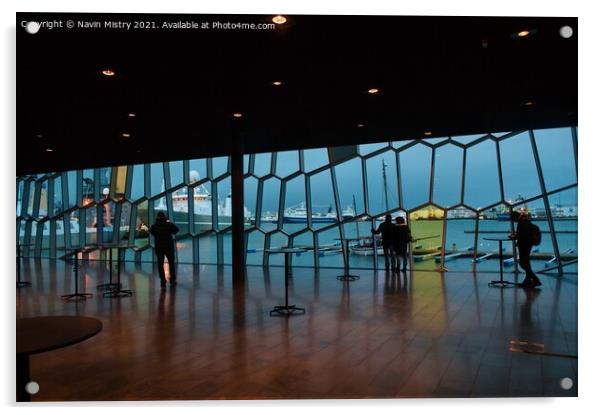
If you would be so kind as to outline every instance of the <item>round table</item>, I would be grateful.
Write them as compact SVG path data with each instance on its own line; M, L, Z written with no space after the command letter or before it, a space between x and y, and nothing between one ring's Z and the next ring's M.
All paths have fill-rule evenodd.
M61 248L57 248L57 250L62 250L66 252L64 256L65 258L71 256L73 257L73 268L75 287L75 292L73 293L62 295L61 298L66 301L73 301L86 300L94 295L91 293L83 292L83 293L79 291L79 273L78 275L79 264L78 253L84 253L90 247L84 246L85 247L67 248L69 247Z
M16 344L17 378L16 386L17 394L17 402L27 402L32 400L25 387L30 380L30 355L42 353L76 344L92 337L101 331L103 326L101 321L95 318L79 316L46 316L42 317L22 318L16 320Z
M516 286L517 284L509 281L505 281L503 277L503 264L502 247L502 243L506 241L512 241L512 239L506 236L507 237L495 237L483 238L484 240L491 241L497 241L498 243L499 266L500 274L500 280L494 280L489 283L489 286L494 286L498 285L502 287L506 287L507 285L511 285Z
M136 245L132 245L125 243L105 243L97 245L100 250L109 250L109 282L107 283L98 285L97 288L105 291L102 297L130 297L133 295L133 291L128 289L122 289L121 276L121 265L122 251L126 249L136 247ZM113 283L113 249L117 249L117 281Z
M298 313L301 314L305 314L305 309L294 305L289 305L288 298L289 275L291 274L290 267L290 256L294 253L299 253L306 252L306 249L296 248L281 248L277 249L269 249L264 252L271 254L284 254L285 258L285 270L284 274L285 286L285 304L275 306L270 312L270 316L287 316Z

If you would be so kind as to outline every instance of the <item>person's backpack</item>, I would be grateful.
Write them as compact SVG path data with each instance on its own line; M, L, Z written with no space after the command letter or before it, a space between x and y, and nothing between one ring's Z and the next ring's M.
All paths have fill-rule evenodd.
M530 225L530 235L531 243L535 246L536 246L540 245L541 241L541 233L540 228L536 225L532 223Z

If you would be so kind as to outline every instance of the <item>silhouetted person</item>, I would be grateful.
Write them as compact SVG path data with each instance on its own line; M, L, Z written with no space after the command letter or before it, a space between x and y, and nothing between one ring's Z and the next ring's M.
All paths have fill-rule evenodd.
M380 224L377 230L372 229L373 234L382 234L382 246L384 254L385 260L385 267L387 271L396 267L395 258L396 260L395 253L393 246L394 242L394 237L393 235L395 226L392 221L392 217L390 214L386 214L384 222ZM399 264L396 265L399 267Z
M402 271L405 273L407 269L407 258L408 244L412 238L409 226L405 223L405 219L401 216L396 218L395 222L394 231L394 249L396 256L396 260L397 264L396 271L399 272L400 268L401 261L403 260L403 267Z
M176 286L176 276L174 258L174 242L173 235L177 233L179 229L176 225L170 222L164 212L158 212L155 223L150 227L150 234L154 236L155 244L155 252L157 259L161 284L162 288L166 286L166 281L164 268L163 265L166 256L169 264L170 282L172 286Z
M516 232L509 237L517 241L517 243L519 254L519 263L521 267L525 272L526 276L523 282L519 286L527 288L531 287L540 286L541 282L532 269L530 259L531 250L533 246L533 229L534 225L531 222L528 215L514 210L511 215L511 220L517 223Z

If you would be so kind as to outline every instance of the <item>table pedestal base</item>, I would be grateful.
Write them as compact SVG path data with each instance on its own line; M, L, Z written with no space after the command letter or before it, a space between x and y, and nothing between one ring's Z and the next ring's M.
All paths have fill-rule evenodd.
M502 280L494 280L487 284L490 286L499 286L503 288L507 286L517 286L518 284L513 282Z
M73 294L62 295L61 298L65 301L75 301L86 300L93 297L93 294L89 293L71 293Z
M354 281L360 279L360 276L347 274L342 275L337 276L338 281L339 280L348 281Z
M305 314L305 311L306 312L304 308L297 307L294 305L290 305L286 306L275 306L270 312L270 316L287 316L297 314Z
M132 290L124 289L118 289L116 290L112 290L108 291L103 294L103 297L109 297L113 298L118 297L130 297L134 294Z
M104 283L106 284L101 284L97 285L97 289L100 290L108 291L121 288L122 284L118 283Z

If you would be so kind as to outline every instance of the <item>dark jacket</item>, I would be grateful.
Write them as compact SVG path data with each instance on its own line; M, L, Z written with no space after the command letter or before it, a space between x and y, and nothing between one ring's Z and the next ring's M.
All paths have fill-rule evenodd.
M532 247L531 228L532 225L530 220L526 218L522 217L518 220L515 237L518 246L524 248L528 247Z
M149 233L154 236L155 242L155 249L160 250L168 250L173 249L174 244L174 240L172 235L176 234L180 230L177 226L168 220L157 221L157 222L151 226Z
M382 235L382 244L385 246L389 246L394 244L394 234L395 224L392 222L382 222L379 226L375 233Z
M399 253L407 251L407 245L412 239L410 228L407 224L398 224L394 226L394 250Z

